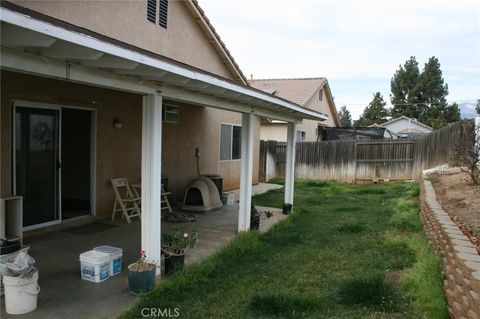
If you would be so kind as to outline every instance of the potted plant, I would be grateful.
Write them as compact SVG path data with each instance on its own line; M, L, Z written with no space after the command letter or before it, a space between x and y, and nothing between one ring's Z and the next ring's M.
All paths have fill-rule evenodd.
M250 228L250 229L255 230L259 230L260 222L261 219L267 219L273 216L273 212L271 211L263 211L259 212L256 208L252 201L251 208Z
M174 228L172 233L164 234L162 237L162 250L165 256L165 274L170 275L174 273L177 269L181 269L184 265L185 255L186 250L190 248L194 248L196 244L198 234L197 230L187 231L181 228Z
M154 288L155 284L156 272L157 265L153 262L148 262L146 259L146 255L144 250L141 251L141 256L136 262L129 265L128 268L129 272L128 277L129 292L134 295L138 295L146 293L150 291Z

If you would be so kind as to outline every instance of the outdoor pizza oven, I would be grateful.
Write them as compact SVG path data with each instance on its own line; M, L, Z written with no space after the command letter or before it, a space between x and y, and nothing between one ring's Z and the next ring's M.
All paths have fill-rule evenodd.
M183 204L181 208L188 211L204 212L220 208L223 206L218 190L215 184L212 180L207 177L203 176L199 176L191 182L186 191Z

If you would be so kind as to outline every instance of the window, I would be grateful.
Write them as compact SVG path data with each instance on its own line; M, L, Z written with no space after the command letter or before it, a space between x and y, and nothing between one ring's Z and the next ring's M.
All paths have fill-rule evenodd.
M296 139L297 142L303 142L305 139L305 135L306 135L305 131L297 131L296 134L297 134Z
M322 101L323 99L323 89L320 89L319 92L319 100Z
M221 124L220 133L220 160L224 161L227 160L237 160L241 158L241 126L229 124Z
M155 23L158 21L158 23L161 27L166 28L167 28L168 15L168 0L147 0L147 20L153 23ZM157 11L158 13L158 20L157 19ZM157 8L157 4L158 2L158 6Z

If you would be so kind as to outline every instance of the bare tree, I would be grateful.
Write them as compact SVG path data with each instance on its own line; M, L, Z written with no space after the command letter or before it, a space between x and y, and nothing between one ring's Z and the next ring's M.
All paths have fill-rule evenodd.
M464 121L461 130L460 137L456 144L451 146L449 157L449 164L452 166L458 167L463 171L469 174L474 184L479 185L480 183L480 126L475 126L474 121Z

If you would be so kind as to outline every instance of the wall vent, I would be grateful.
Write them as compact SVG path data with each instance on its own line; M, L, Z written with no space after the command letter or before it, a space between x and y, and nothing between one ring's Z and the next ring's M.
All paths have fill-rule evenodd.
M147 0L147 20L151 22L156 23L156 18L157 4L157 0Z

